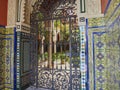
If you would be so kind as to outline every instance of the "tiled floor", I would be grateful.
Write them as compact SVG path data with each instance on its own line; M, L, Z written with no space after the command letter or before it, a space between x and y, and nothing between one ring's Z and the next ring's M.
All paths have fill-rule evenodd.
M32 86L26 89L27 90L49 90L51 89L46 89L40 88L36 88Z

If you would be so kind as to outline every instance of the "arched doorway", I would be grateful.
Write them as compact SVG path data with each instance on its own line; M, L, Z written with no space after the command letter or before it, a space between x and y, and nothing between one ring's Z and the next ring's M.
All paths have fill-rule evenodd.
M80 70L80 31L78 28L77 23L76 8L74 4L76 3L74 2L69 2L72 0L64 1L54 0L54 2L50 0L47 1L43 1L43 2L38 1L34 4L33 9L33 11L31 15L31 27L34 29L31 29L31 37L33 37L31 40L31 60L33 60L32 64L33 75L32 80L33 78L33 85L34 83L37 87L55 90L80 90L81 87L80 82L81 73ZM37 34L37 38L35 36L36 36ZM37 56L37 58L34 57Z

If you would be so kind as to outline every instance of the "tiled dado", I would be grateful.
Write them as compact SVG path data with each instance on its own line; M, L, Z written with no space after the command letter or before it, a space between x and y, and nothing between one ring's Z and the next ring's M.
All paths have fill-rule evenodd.
M117 18L112 25L111 25L107 27L106 28L107 32L106 41L106 48L107 46L106 50L107 64L107 69L108 67L107 72L107 82L108 80L107 85L109 86L107 86L108 88L106 89L110 90L114 90L112 89L116 90L120 90L120 18ZM111 29L113 30L110 30Z
M30 63L30 41L32 37L30 37L30 28L26 26L22 25L18 25L17 28L18 29L17 34L17 45L16 60L17 61L16 64L17 69L16 71L17 75L16 73L17 77L16 75L17 78L16 81L17 87L16 85L17 90L24 90L30 83L31 72Z
M106 39L106 49L107 65L107 86L108 88L106 89L111 90L120 90L120 73L119 75L120 71L120 42L119 44L120 40L120 1L118 0L111 0L111 1L108 8L107 12L105 13L106 31L107 32Z
M4 37L5 39L4 31L6 30L4 28L0 28L0 89L2 89L6 86L4 85L5 81L5 76L4 78L5 74L5 44L4 46L5 42L3 39Z
M92 90L105 90L106 88L106 81L103 82L102 80L106 80L106 74L105 76L106 71L105 60L106 59L105 56L105 42L104 37L105 39L105 33L102 32L105 32L105 21L104 23L105 18L104 17L100 17L98 18L89 18L88 21L88 26L87 24L88 30L88 49L89 47L88 51L89 55L88 54L89 64L89 89Z
M13 80L14 76L13 73L14 75L14 66L13 68L14 64L14 28L6 28L8 29L4 28L0 28L0 90L13 90L14 84Z
M106 81L102 82L104 81L100 81L102 80L106 80L106 66L105 61L106 63L105 52L105 38L106 34L104 33L105 31L105 27L101 27L95 26L97 27L90 28L92 27L88 28L88 44L89 52L88 50L89 56L88 54L89 58L88 56L89 60L89 86L90 90L105 90L107 84Z

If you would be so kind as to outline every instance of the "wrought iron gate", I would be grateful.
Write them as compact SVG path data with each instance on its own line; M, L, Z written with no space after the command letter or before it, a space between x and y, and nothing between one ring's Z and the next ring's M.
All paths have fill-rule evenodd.
M49 89L54 90L80 90L80 79L81 75L80 70L80 32L77 26L77 18L74 14L73 16L65 17L50 18L39 20L37 24L38 26L38 50L37 48L38 54L38 69L34 69L32 70L37 70L36 82L37 87ZM33 52L35 49L36 48L33 48ZM32 65L35 66L36 66L37 65ZM34 63L33 61L32 63ZM35 68L37 67L33 67ZM34 73L33 75L35 75Z
M33 64L30 65L32 65L33 75L33 79L32 77L33 83L31 84L35 84L37 87L44 88L52 90L80 90L81 88L80 81L81 83L80 60L80 30L78 29L77 22L77 17L75 11L75 5L72 4L74 4L76 0L55 0L54 2L51 0L43 0L43 2L40 1L42 0L38 0L33 7L33 11L31 15L31 26L37 29L34 30L37 30L35 34L33 29L32 31L31 29L31 37L32 35L31 41L31 45L33 46L31 49L31 59ZM38 62L35 61L39 60L38 61Z

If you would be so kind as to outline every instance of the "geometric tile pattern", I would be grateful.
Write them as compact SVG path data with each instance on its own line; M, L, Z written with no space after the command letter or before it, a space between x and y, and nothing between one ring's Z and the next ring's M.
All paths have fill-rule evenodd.
M108 26L107 29L107 36L106 38L107 42L107 46L106 51L108 52L106 52L108 60L107 63L108 63L107 66L108 64L108 69L107 73L108 79L107 78L108 82L107 84L108 86L108 90L120 90L120 47L119 43L120 29L120 17L118 16L116 20L112 22L115 22L111 24L113 25ZM112 42L114 42L114 46L113 44ZM112 28L112 30L109 29Z
M120 0L109 0L110 2L109 6L105 13L105 20L106 24L110 24L109 25L115 20L118 15L119 17L120 11ZM108 22L110 23L107 23Z
M92 18L88 19L88 23L89 21L88 26L90 27L103 26L105 25L104 21L104 17L100 18L102 17L98 18Z
M19 24L17 25L16 36L16 56L15 54L16 58L15 56L16 60L16 84L15 89L20 90L25 90L25 88L30 87L28 86L32 84L33 81L35 85L34 79L32 80L31 81L32 74L35 75L33 72L33 71L36 72L34 69L32 72L31 66L32 68L33 64L35 64L34 58L31 58L33 55L36 59L36 56L32 53L34 52L30 53L32 48L34 50L35 50L33 46L31 49L30 45L31 47L31 42L30 42L33 37L33 36L34 35L30 34L30 30L33 32L35 32L32 28L32 31L31 28L23 24ZM33 66L36 68L37 66L38 65ZM19 17L18 20L19 22ZM34 75L33 77L35 77ZM34 41L35 43L35 40Z
M4 29L6 28L2 29L0 27L0 73L1 71L0 76L1 81L0 84L0 89L2 84L3 85L4 83L4 87L1 88L3 88L11 90L13 89L14 79L13 81L14 70L13 65L14 67L14 48L13 50L14 46L14 28L10 28Z
M4 34L3 30L4 32L4 28L0 28L0 89L4 88L5 79L4 75L5 77L5 58L4 60L5 54L5 44L4 46L5 41L4 38L5 38Z
M104 44L100 41L96 44L98 48L100 48L104 46Z
M86 64L85 59L85 26L80 26L80 30L81 42L81 51L80 55L81 61L80 68L81 66L81 90L86 90L86 68L85 64L86 66L85 62Z
M23 88L25 86L30 83L30 76L31 78L30 74L30 70L29 66L30 64L28 60L30 56L29 55L31 55L27 52L30 50L29 44L30 46L30 34L28 33L21 32L17 32L17 58L16 56L17 64L16 62L17 68L17 73L16 71L17 75L17 87L15 88L19 89ZM28 55L25 55L26 54L28 53ZM27 47L24 46L28 45L27 46ZM27 71L24 70L27 69Z
M106 25L107 26L106 29L107 34L106 39L106 49L107 65L107 69L108 67L107 74L107 78L108 76L107 81L108 81L107 84L108 90L120 90L120 41L119 43L120 38L119 40L120 34L120 1L118 0L111 0L109 7L105 15L105 22L107 22Z
M104 69L104 66L101 64L97 66L97 71L98 69L101 73Z
M107 73L107 65L106 67L107 63L105 51L105 42L106 44L105 39L106 33L101 32L103 34L101 34L100 35L96 33L100 33L100 32L99 32L94 33L93 31L93 40L94 38L93 47L93 51L94 55L93 53L94 59L93 61L94 65L94 80L95 80L94 84L95 90L106 90L107 80L106 71Z
M100 60L104 58L104 56L101 52L97 54L97 58Z
M109 0L110 2L108 6L108 7L105 12L105 16L103 20L99 18L96 18L88 19L88 27L91 27L88 29L89 33L89 67L90 71L89 69L90 80L89 81L90 85L90 90L120 90L120 4L119 0ZM105 31L100 28L99 26L105 26ZM104 32L106 31L106 35L105 32L103 35L102 33L100 34L99 32ZM94 80L90 79L94 76ZM94 35L90 35L93 33L94 33ZM91 51L94 50L94 53Z
M105 83L105 77L104 79L106 70L105 61L106 61L105 58L105 38L104 40L105 36L105 29L104 18L91 18L93 19L88 19L88 27L87 25L88 29L88 49L89 47L88 51L89 55L88 54L89 58L88 56L89 62L89 89L92 90L104 90L105 86L106 88Z

